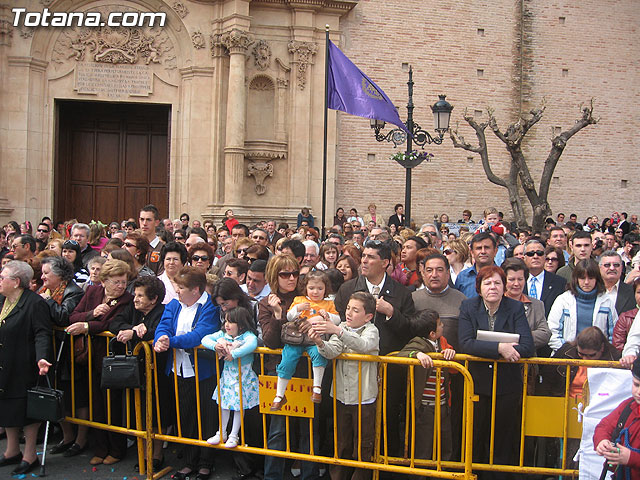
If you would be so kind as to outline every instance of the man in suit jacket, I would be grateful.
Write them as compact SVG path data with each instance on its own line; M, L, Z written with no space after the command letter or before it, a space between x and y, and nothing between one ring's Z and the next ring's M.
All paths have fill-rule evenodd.
M275 245L279 239L283 238L283 235L279 233L276 229L276 220L269 220L266 225L266 229L268 236L268 244L275 248Z
M371 293L377 300L376 313L373 321L379 332L379 347L380 355L386 355L393 351L399 351L414 337L411 328L411 318L416 314L410 290L385 273L391 261L391 248L389 243L373 240L366 243L363 251L361 263L361 276L346 282L341 286L334 301L336 309L344 322L347 303L352 293L359 291ZM402 444L400 432L401 416L403 412L406 388L406 369L398 365L389 365L387 372L387 434L389 450L393 455L399 455Z
M558 275L548 272L544 270L545 256L544 251L545 247L540 241L535 239L526 242L524 255L526 265L529 271L529 276L523 291L527 295L531 298L535 298L542 301L545 306L545 316L548 316L555 299L566 290L566 280Z
M394 208L395 214L390 217L387 225L390 226L393 224L398 228L405 225L405 218L403 206L402 204L396 204Z
M599 262L600 271L608 293L615 298L615 307L618 315L626 311L636 308L636 301L633 286L622 281L621 277L624 270L624 264L620 255L613 250L607 250L601 256Z

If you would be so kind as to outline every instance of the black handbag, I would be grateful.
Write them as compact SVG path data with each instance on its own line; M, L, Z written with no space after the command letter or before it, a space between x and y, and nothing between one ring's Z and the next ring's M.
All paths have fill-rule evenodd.
M65 418L64 409L64 391L52 388L48 375L45 375L47 380L48 387L42 387L37 384L32 388L27 390L27 418L43 421L52 422L58 422Z
M138 357L132 354L128 341L126 345L125 355L115 355L114 351L111 344L115 339L115 337L110 340L110 353L103 358L102 367L101 384L101 388L108 389L143 388L144 384L144 359Z

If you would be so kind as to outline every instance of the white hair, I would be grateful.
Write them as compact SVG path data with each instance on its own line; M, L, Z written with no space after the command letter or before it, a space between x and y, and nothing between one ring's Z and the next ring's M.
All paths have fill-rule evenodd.
M308 247L313 247L315 250L315 254L318 255L319 255L319 247L317 243L315 241L311 240L306 240L302 242L306 249Z

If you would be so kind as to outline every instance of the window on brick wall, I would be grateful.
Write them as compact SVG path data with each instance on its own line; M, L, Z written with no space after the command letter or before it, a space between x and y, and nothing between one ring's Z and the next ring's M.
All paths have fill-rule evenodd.
M478 118L482 117L483 111L481 110L474 110L474 118Z
M564 25L566 21L566 17L562 16L561 16L558 18L559 22L560 25Z
M554 126L552 130L553 130L553 133L554 137L560 135L562 132L562 128L559 126Z
M483 78L484 76L484 69L477 69L477 77L479 78Z
M407 62L403 62L402 65L402 71L404 72L408 72L409 70L409 64Z
M553 176L552 179L552 184L555 186L559 186L560 184L560 177L558 176Z
M567 69L562 69L562 77L568 77L569 73L569 70Z
M474 157L473 156L469 156L467 157L466 158L468 164L473 164Z
M478 28L477 31L477 35L483 37L485 36L485 29L483 28Z
M376 156L376 155L372 153L368 153L370 154L367 154L367 161L368 163L372 163L375 162Z
M628 186L628 180L624 179L623 180L622 178L620 187L623 188L627 188Z

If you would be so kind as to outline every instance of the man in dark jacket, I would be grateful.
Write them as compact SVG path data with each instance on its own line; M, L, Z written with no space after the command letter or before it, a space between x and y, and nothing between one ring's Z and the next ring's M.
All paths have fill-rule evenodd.
M367 242L362 254L361 267L362 275L344 283L340 288L334 301L336 309L344 322L347 303L352 293L359 291L371 293L377 300L376 312L373 322L380 332L380 355L385 355L403 348L413 336L411 331L410 320L415 314L414 304L409 290L385 273L391 261L391 247L389 243L375 240ZM394 455L400 453L401 440L399 427L401 414L404 410L404 402L406 383L406 369L391 364L387 371L387 410L388 442L390 454Z

